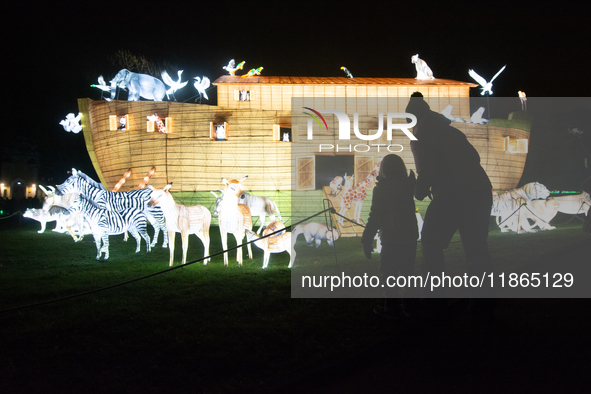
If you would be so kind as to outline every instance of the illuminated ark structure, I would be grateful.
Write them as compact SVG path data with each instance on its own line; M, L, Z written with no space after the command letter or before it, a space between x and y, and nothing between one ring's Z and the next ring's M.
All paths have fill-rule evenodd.
M153 101L96 101L89 99L78 99L86 145L100 181L110 191L126 171L133 169L121 191L130 190L138 187L146 173L157 167L149 183L158 189L173 182L171 191L177 202L186 205L204 205L213 211L215 200L210 191L222 188L221 178L237 179L248 174L244 186L251 194L268 196L278 204L287 225L324 209L322 201L331 194L330 182L337 176L354 173L354 180L363 180L371 173L380 158L389 153L385 134L379 140L354 142L342 149L343 141L338 141L338 122L334 115L324 115L328 129L315 127L313 141L307 140L306 117L300 108L291 107L300 97L308 107L314 108L320 100L350 113L359 112L359 128L370 134L378 122L377 111L404 113L409 96L416 91L421 92L433 110L440 113L452 104L454 117L470 119L469 89L477 84L442 79L314 77L283 77L263 76L245 77L225 75L212 82L217 88L217 105ZM524 168L530 131L511 127L511 121L505 120L502 126L459 123L452 124L464 133L480 154L482 163L496 190L508 190L516 187ZM398 129L391 141L399 147L394 151L403 158L408 169L415 169L408 138ZM163 121L162 133L147 118L155 115ZM122 116L126 121L126 130L117 129ZM366 217L370 207L368 202L363 208L362 217ZM319 144L333 147L319 152ZM324 169L337 168L338 172L328 174ZM377 107L362 102L376 100ZM348 162L347 166L341 166L339 159ZM338 204L339 195L330 200ZM369 194L373 188L373 183L367 190Z

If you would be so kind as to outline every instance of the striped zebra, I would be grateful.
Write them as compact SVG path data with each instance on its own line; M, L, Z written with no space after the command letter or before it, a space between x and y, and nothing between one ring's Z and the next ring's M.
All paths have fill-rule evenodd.
M152 206L149 202L151 198L151 189L138 189L126 192L111 192L98 187L95 181L90 182L88 176L80 171L72 169L72 175L62 184L57 187L57 192L63 194L77 192L75 193L83 194L100 208L116 212L123 212L130 208L137 209L145 213L146 218L154 228L154 237L152 241L151 247L154 247L157 242L160 231L163 232L164 241L162 245L163 248L168 247L168 234L166 228L163 211L160 207Z
M135 253L140 252L141 240L140 236L143 237L146 243L148 254L151 250L149 234L147 232L146 217L145 213L138 209L130 208L122 212L115 212L100 208L92 201L82 194L79 199L75 201L70 208L70 212L81 212L89 224L94 237L97 250L96 260L100 260L102 254L104 251L104 260L109 259L109 235L114 235L129 231L136 240L137 246Z

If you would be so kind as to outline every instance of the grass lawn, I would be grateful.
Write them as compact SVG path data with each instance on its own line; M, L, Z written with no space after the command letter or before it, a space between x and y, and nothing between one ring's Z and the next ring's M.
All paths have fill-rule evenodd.
M294 378L322 365L352 356L385 340L393 328L373 316L372 309L378 301L374 299L291 299L289 254L272 254L268 270L262 270L262 251L253 245L254 260L246 259L241 269L235 261L235 251L230 252L230 266L224 268L221 254L206 266L199 263L123 286L50 304L0 313L0 386L3 392L84 392L95 391L160 392L164 391L223 392L234 390L256 391L255 387L272 387L286 377ZM38 234L39 223L23 220L23 226L0 230L2 253L0 265L0 311L100 288L168 269L169 251L158 246L148 255L143 244L140 254L134 254L135 239L123 244L121 236L111 236L110 257L106 262L95 261L96 249L91 235L75 244L69 236L52 232L52 224L44 234ZM515 270L544 253L584 242L589 236L581 231L581 222L575 219L553 231L519 235L492 230L488 243L497 269ZM335 244L340 265L364 264L368 271L377 273L378 255L368 262L363 258L358 238L341 238ZM297 245L296 267L321 261L333 268L335 260L320 258L334 255L334 250L324 243L319 249ZM461 244L456 242L445 252L449 266L461 270L463 259ZM203 256L203 246L195 236L190 236L188 262ZM221 250L218 228L212 227L211 254ZM180 236L177 236L175 265L181 257ZM556 223L566 222L567 216L557 216Z

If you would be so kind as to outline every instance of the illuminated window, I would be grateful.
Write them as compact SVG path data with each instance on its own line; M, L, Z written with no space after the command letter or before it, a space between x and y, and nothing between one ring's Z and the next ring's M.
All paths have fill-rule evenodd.
M293 142L292 137L292 131L291 127L283 127L279 125L275 124L277 125L273 125L273 141L282 142Z
M216 123L210 122L210 139L214 141L227 141L229 136L229 126L227 122L220 123Z
M163 119L155 114L147 117L147 132L153 132L157 131L161 133L172 133L172 117L166 117Z
M240 90L234 90L234 100L237 101L254 101L254 92L246 89L242 89Z
M528 153L528 139L516 139L508 136L504 138L504 152L511 153Z
M109 116L109 131L125 130L129 130L129 116L127 115L120 116L113 115Z

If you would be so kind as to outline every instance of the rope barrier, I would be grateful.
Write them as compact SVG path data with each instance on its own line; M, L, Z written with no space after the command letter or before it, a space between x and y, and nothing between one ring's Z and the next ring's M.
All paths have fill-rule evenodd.
M10 215L5 217L1 217L0 220L7 219L18 214L22 214L20 213L22 212L18 211Z
M175 267L171 267L165 270L157 272L107 286L58 298L21 306L0 310L0 314L46 305L101 292L130 284L173 271L201 262L206 259L209 259L237 249L265 238L281 233L287 229L291 229L298 225L327 212L334 214L358 226L365 228L365 226L350 219L336 212L329 199L328 202L329 207L296 223L289 225L284 228L258 238L210 255ZM499 227L517 213L524 205L532 214L545 223L547 223L528 208L526 203L523 203L504 220L489 230L489 232ZM330 227L333 228L332 218L329 214L330 222ZM1 219L6 219L19 213L20 211L7 217ZM327 225L329 220L325 218ZM337 259L335 247L335 259ZM338 259L337 261L337 270L338 268Z
M140 277L118 283L100 288L53 299L31 304L0 310L0 314L11 312L34 307L46 305L75 298L116 288L156 276L176 270L202 261L209 258L218 256L237 249L267 237L275 235L287 229L302 223L312 218L331 210L332 208L328 208L301 221L269 234L236 246L202 258L189 262L185 264L170 268Z

